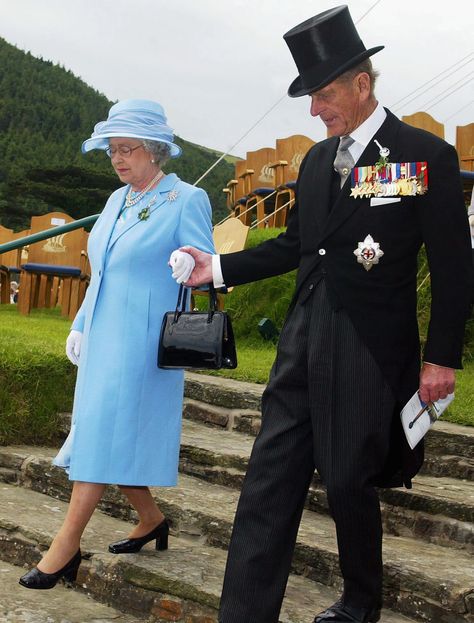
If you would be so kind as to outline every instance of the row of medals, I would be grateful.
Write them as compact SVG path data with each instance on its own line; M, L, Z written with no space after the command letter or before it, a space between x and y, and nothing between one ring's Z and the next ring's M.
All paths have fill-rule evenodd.
M425 190L420 182L415 178L409 178L388 182L382 182L378 180L365 182L357 185L351 189L351 197L360 198L375 196L374 197L407 196L414 196L418 194L424 194Z
M389 180L385 178L379 178L377 171L372 171L371 176L367 173L364 177L368 180L357 183L351 190L351 197L359 198L376 197L407 196L412 196L424 194L427 189L417 177L411 177L394 180ZM366 168L374 169L371 166Z

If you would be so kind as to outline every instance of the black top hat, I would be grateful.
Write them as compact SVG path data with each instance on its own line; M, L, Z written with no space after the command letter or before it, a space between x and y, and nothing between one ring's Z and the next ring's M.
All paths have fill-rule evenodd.
M292 97L297 97L308 94L324 87L346 71L382 49L385 46L378 46L367 50L360 38L351 17L347 6L343 5L323 12L307 20L293 28L283 36L289 48L300 74L291 84L287 93Z

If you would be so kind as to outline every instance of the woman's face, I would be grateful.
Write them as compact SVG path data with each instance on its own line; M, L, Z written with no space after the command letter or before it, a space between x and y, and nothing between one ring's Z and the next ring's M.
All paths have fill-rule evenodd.
M157 165L151 162L153 156L144 149L142 142L138 139L130 138L110 138L109 145L112 166L121 181L132 186L132 190L140 190L146 186L157 173L160 169ZM133 150L128 153L122 153L129 150Z

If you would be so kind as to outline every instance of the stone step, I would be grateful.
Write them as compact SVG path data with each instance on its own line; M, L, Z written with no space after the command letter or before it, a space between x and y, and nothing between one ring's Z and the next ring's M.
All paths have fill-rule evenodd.
M260 426L261 416L260 411L237 409L229 409L188 398L185 398L183 408L183 416L187 420L206 425L216 430L241 432L253 437L257 434ZM447 434L443 432L438 435L432 430L429 434L425 462L420 473L440 477L448 477L474 481L474 458L448 454L437 441L449 438L451 442L448 446L451 450L468 453L466 446L457 442L459 435L450 433ZM471 439L470 444L474 445L474 439L462 434L461 439ZM430 442L434 438L435 442Z
M150 623L216 623L218 607L226 556L223 550L205 545L199 538L170 537L170 550L157 553L150 543L138 554L116 556L106 552L108 543L128 534L129 526L126 522L95 512L85 532L82 544L83 559L75 587L99 601L104 601L140 619L145 618ZM67 505L63 502L21 487L3 484L0 488L0 558L7 563L29 567L37 562L63 520ZM279 623L311 623L315 613L327 607L337 598L337 591L303 577L290 576ZM85 596L75 591L68 591L66 601L63 588L59 586L47 593L51 601L51 611L54 615L54 603L61 598L69 604ZM16 586L9 591L15 604L34 599L36 593ZM382 616L384 623L414 623L414 620L385 609ZM60 619L61 623L77 621L101 623L111 620L105 616L94 619ZM40 617L29 619L4 619L13 622L43 623ZM451 623L464 623L466 618L457 616L445 620ZM127 616L118 614L117 621L132 621ZM56 623L52 615L44 623ZM24 571L18 570L17 578Z
M233 429L255 435L258 431L260 424L261 398L265 385L236 381L215 376L186 372L185 377L185 416L223 428ZM425 443L427 456L456 456L468 459L474 459L474 428L455 424L439 420L427 434Z
M474 459L455 455L437 455L427 454L422 468L419 473L439 477L449 477L474 482Z
M437 478L420 474L415 478L413 489L380 489L380 496L385 527L388 533L410 535L435 543L474 550L474 489L470 482L449 478ZM181 448L181 470L185 473L205 479L218 484L240 488L248 463L248 459L254 440L252 436L231 430L221 431L217 438L214 429L194 421L184 421ZM327 512L326 495L316 474L308 498L307 508L320 512Z
M423 621L456 623L471 621L474 609L474 595L472 589L472 558L462 551L425 543L416 539L386 535L384 539L385 581L385 596L387 604L409 616L418 617L423 612ZM207 544L224 548L228 546L239 491L180 474L179 487L154 489L154 494L160 506L171 521L174 533L181 537L194 537ZM340 590L341 582L333 521L327 516L305 510L299 533L293 563L293 572ZM50 458L54 452L48 449L17 449L11 456L11 462L26 456L22 462L20 481L25 486L62 499L69 498L69 482L62 470L50 466ZM107 513L132 520L133 515L116 488L108 488L101 507Z
M390 534L416 537L434 544L462 549L474 554L474 491L471 484L458 480L417 475L412 490L398 489L380 489L384 530ZM246 470L249 456L254 440L253 436L233 431L221 431L217 436L214 429L197 422L184 420L183 425L180 466L181 472L218 484L240 489ZM319 512L328 513L326 494L316 474L307 499L307 508ZM14 450L0 449L0 470L12 468L10 456ZM7 474L7 482L12 482L13 475Z
M27 590L20 587L17 579L24 573L25 569L8 563L4 560L0 560L0 623L137 623L137 617L125 614L116 609L96 601L84 593L71 590L61 583L56 586L54 590Z

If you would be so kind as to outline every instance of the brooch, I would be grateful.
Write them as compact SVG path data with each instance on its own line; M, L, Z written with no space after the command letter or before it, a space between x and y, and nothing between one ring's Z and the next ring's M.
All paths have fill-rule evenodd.
M138 218L140 221L144 221L148 219L149 218L151 213L150 208L151 207L156 203L156 196L154 196L148 203L138 214Z
M168 193L167 198L168 201L171 202L175 201L179 195L179 192L173 189Z
M357 258L357 262L362 264L366 271L370 270L374 264L379 264L379 258L384 255L379 243L374 241L371 235L367 235L364 241L358 243L358 248L353 251Z
M375 139L374 140L374 141L377 145L379 148L379 156L380 156L379 160L375 163L375 167L377 171L381 169L383 167L387 166L388 162L388 158L390 154L390 150L388 148L384 147Z
M138 213L138 219L142 221L144 221L148 219L150 215L150 210L148 206L144 208Z

